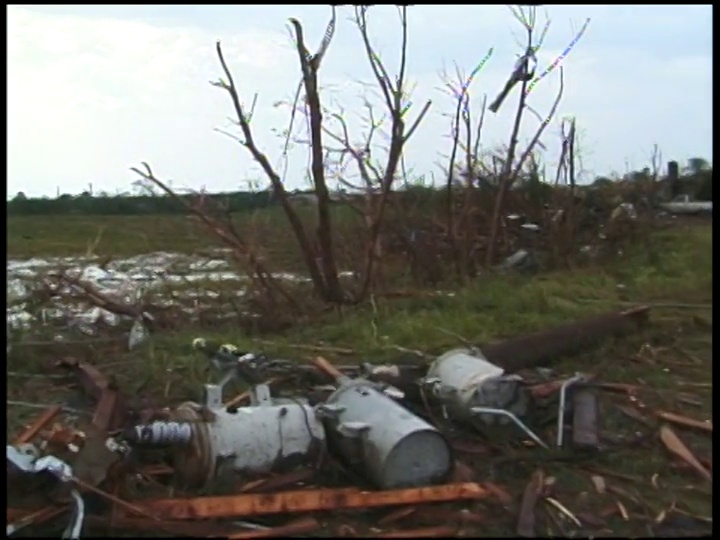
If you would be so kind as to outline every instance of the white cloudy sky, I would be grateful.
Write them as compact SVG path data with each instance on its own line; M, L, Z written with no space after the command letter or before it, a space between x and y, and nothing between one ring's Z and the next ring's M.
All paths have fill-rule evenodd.
M257 142L273 163L280 163L283 141L277 133L287 128L288 110L273 104L293 97L299 77L297 58L286 27L289 16L302 21L311 51L318 45L331 11L328 6L54 6L8 6L8 194L22 191L32 196L82 192L92 182L94 192L128 190L136 178L128 169L144 160L175 186L216 191L247 189L248 181L263 177L245 149L213 129L227 127L233 112L227 94L207 83L221 75L213 46L219 38L246 104L259 96L252 124ZM541 72L564 50L589 16L589 28L561 64L565 67L565 93L558 118L549 125L543 138L549 163L557 158L559 118L574 115L582 129L583 163L587 177L646 166L655 142L662 148L664 159L682 160L699 155L712 161L712 6L548 6L537 13L540 27L546 10L552 22L538 61ZM477 106L485 92L491 101L504 84L520 48L512 34L522 38L522 30L505 6L442 6L410 7L408 75L414 85L412 117L428 97L434 101L429 114L406 149L407 164L418 174L443 174L438 167L449 148L449 121L444 115L452 110L452 100L440 91L439 69L457 63L468 72L493 48L493 54L474 81L471 92ZM344 108L357 139L362 137L360 81L373 81L348 5L340 8L337 32L319 75L325 104ZM369 30L387 66L395 68L400 35L396 8L381 6L370 9ZM496 115L487 114L483 138L486 149L508 140L513 116L514 94ZM541 114L547 114L557 89L557 69L539 83L528 100ZM297 144L290 153L287 181L291 187L306 187L307 150ZM527 140L539 122L529 115L522 136Z

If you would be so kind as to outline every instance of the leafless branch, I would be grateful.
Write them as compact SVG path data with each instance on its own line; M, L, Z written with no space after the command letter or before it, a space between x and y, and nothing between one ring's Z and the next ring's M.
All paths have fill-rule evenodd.
M278 199L292 228L301 250L305 264L316 291L327 300L333 300L327 289L324 278L318 266L313 247L300 219L290 203L287 192L280 177L274 169L265 155L256 146L247 116L241 104L235 81L224 57L219 40L216 44L216 51L226 79L212 84L222 88L227 91L231 98L238 122L244 137L243 145L248 149L255 160L261 167L270 181L274 194ZM302 54L305 68L307 70L307 58ZM298 49L304 48L304 44L298 43Z
M521 156L512 174L512 178L515 178L519 173L524 162L530 154L547 126L555 114L559 105L563 94L564 86L563 67L561 66L559 71L560 73L560 83L558 93L553 104L546 120L542 122L527 148L526 149Z

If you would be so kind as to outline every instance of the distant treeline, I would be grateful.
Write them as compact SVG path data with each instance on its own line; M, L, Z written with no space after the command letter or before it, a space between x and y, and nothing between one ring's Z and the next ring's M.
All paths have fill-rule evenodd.
M188 210L182 201L195 202L200 195L179 195L180 200L165 195L119 195L115 196L83 194L77 196L63 195L57 198L27 198L23 193L19 193L7 203L7 216L64 215L136 215L187 214ZM706 164L701 167L695 167L678 176L672 181L666 177L660 180L664 198L671 198L681 193L687 194L698 200L712 200L712 168ZM201 195L233 213L261 209L278 204L270 191L254 192L240 192ZM444 188L434 188L430 186L415 185L397 194L403 197L408 197L416 202L424 201L429 202L443 196ZM649 180L649 171L645 170L628 174L623 180L599 177L589 186L577 186L581 189L590 189L594 187L631 185L636 181ZM516 182L515 187L542 194L543 198L550 196L553 190L551 184L526 178ZM291 195L297 203L312 203L314 196L310 191L295 191ZM497 189L496 183L485 181L484 186L488 189ZM338 199L342 195L336 194L333 198Z
M78 196L64 195L54 199L46 198L27 198L20 194L6 203L8 216L57 215L135 215L186 214L188 209L182 202L172 197L156 195L144 195L92 196L86 192ZM263 208L274 204L269 192L234 192L236 193L212 194L204 195L204 197L227 208L232 212L239 212ZM180 199L184 199L188 202L197 200L198 195L179 195Z

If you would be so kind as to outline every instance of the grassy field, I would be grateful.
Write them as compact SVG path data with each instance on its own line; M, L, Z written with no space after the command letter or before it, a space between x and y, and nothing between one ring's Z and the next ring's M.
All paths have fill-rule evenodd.
M165 251L190 254L200 250L224 245L193 217L180 215L96 216L19 216L9 217L7 223L7 253L9 258L21 258L59 256L83 256L89 253L101 256L125 257L157 251ZM233 223L239 233L251 240L255 237L271 236L273 248L280 252L287 249L296 251L292 234L277 234L279 230L287 231L287 221L281 209L274 207L254 212L245 212L232 215ZM342 226L350 222L355 217L344 208L334 207L333 218ZM304 221L314 220L314 210L310 207L300 207L297 212Z
M351 349L353 354L324 356L341 363L390 361L398 358L394 345L436 354L460 344L451 332L479 345L634 303L653 304L650 327L634 336L605 343L604 347L561 361L553 367L556 378L579 371L597 374L605 381L639 385L644 417L648 425L628 417L620 408L634 404L623 394L602 394L603 429L611 435L629 437L638 431L648 435L638 445L617 447L576 463L544 458L538 450L515 456L504 463L461 455L462 460L475 465L480 480L491 477L515 496L517 504L532 473L539 468L555 479L554 496L574 513L594 516L603 522L589 531L604 536L647 536L663 515L711 517L712 486L672 458L659 440L652 411L660 408L699 419L712 418L712 233L710 225L681 225L656 233L653 254L634 250L612 265L572 273L558 272L530 278L519 276L498 276L478 281L447 296L379 301L372 306L329 314L279 336L265 336L262 347L269 354L304 360L310 356L301 346L329 345ZM206 361L189 350L196 328L156 336L138 352L127 353L96 346L82 347L82 355L113 375L128 393L159 395L170 402L197 397L200 384L206 380ZM94 228L106 227L97 249L117 249L127 239L126 254L157 249L194 251L198 237L190 234L186 220L161 218L153 228L150 218L107 218L93 221ZM62 220L63 235L48 220L13 219L8 223L8 256L65 255L83 250L81 239L93 235L85 218ZM8 370L19 374L8 378L9 398L40 403L67 398L69 391L41 377L22 376L47 372L53 353L20 344L8 358ZM479 511L489 517L483 535L513 536L517 507L503 515L478 505ZM698 456L711 460L712 437L679 428L673 428ZM202 336L257 350L259 342L227 329ZM15 431L36 412L8 407L8 428ZM599 495L591 481L591 474L603 476L610 489ZM547 526L557 535L563 535L559 525L550 519Z

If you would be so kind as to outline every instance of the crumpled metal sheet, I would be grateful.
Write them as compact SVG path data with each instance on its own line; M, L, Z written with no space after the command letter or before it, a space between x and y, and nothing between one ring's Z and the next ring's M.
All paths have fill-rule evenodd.
M53 456L38 457L38 453L35 447L29 444L25 444L16 446L6 445L6 459L23 471L30 473L38 473L44 471L48 471L64 483L74 480L72 468L65 462ZM84 501L77 490L72 489L70 493L75 503L74 511L70 522L62 537L75 540L80 538L85 514ZM32 523L24 523L20 525L14 524L7 525L6 532L8 536L14 533L21 528Z

